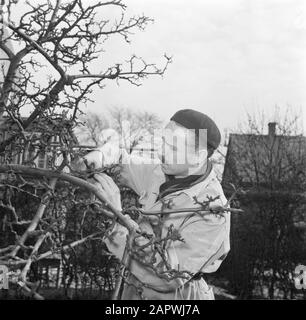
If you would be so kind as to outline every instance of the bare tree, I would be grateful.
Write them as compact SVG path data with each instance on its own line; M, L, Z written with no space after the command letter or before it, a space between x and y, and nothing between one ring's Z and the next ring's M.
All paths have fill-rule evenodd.
M143 140L152 136L155 129L159 129L161 127L162 123L161 119L155 114L144 111L139 111L121 107L109 109L109 116L99 113L90 112L80 117L80 122L75 131L79 141L82 143L89 143L95 146L102 145L113 138L114 129L121 139L122 147L130 152Z
M120 35L125 42L130 42L130 36L134 31L143 30L152 19L144 15L129 17L125 14L126 6L122 0L101 1L61 0L23 3L11 0L6 0L1 9L0 26L7 31L1 34L0 50L5 54L7 68L1 68L2 76L0 86L0 114L1 128L5 127L6 132L0 144L1 162L0 166L1 180L0 190L1 224L2 233L0 255L0 263L14 267L23 268L17 284L38 299L43 298L36 292L37 284L29 282L29 271L33 263L51 255L55 252L64 252L91 240L100 239L107 228L107 223L97 226L97 231L90 234L80 233L72 243L64 243L63 226L67 207L73 199L76 188L82 188L95 195L98 200L98 204L90 198L81 201L88 209L92 206L107 218L113 219L117 217L133 234L135 230L130 221L105 198L98 187L73 171L68 173L76 142L73 130L78 123L81 107L87 102L94 87L103 88L108 81L126 81L137 86L147 77L153 75L163 75L171 59L165 55L165 64L161 67L146 62L141 58L134 55L126 62L104 67L97 71L93 62L102 55L105 42L114 35ZM34 200L31 212L27 212L15 203L24 193ZM47 170L38 168L34 159L49 154ZM62 193L57 191L58 179L67 185ZM109 19L104 13L107 8L114 10ZM12 164L14 157L21 155L19 164ZM61 198L63 192L66 196L66 200ZM12 235L6 238L6 232Z
M105 137L103 137L103 131L109 127L109 122L107 118L103 115L92 112L90 112L80 118L82 123L76 128L76 134L80 143L87 143L92 144L97 147L97 146L102 144L104 140L103 138L108 139Z
M134 111L128 108L118 107L110 110L112 127L117 131L122 138L123 147L130 152L146 137L153 134L154 130L160 128L162 123L161 119L154 113L150 113L146 111Z
M162 75L171 59L166 57L166 64L162 69L153 64L148 64L141 58L133 56L124 64L119 63L96 72L91 66L94 60L98 58L103 52L103 44L113 35L121 35L125 41L130 41L130 34L135 30L142 30L153 20L143 15L126 19L124 12L127 6L120 0L106 1L96 1L87 6L81 1L57 1L53 3L49 2L35 5L27 3L24 12L18 21L11 21L11 11L20 9L21 4L11 1L7 1L6 13L1 16L0 23L9 30L10 36L1 40L0 48L4 51L9 60L9 67L1 87L0 108L0 115L6 112L21 130L0 144L0 152L1 152L38 118L46 118L50 121L69 113L70 128L75 122L80 106L88 101L92 89L95 85L103 88L107 80L126 81L136 85L141 85L141 80L150 75ZM121 15L121 19L98 19L97 15L107 7L116 7ZM22 110L29 107L33 110L24 122L21 118ZM18 52L12 53L7 43L14 43L19 48ZM46 67L48 68L43 80L37 78Z

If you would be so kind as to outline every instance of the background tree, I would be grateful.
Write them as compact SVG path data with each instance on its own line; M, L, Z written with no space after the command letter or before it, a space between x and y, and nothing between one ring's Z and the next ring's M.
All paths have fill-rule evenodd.
M81 122L79 126L76 128L75 132L80 144L88 144L92 145L96 147L103 143L104 139L107 140L107 137L102 137L103 130L109 129L109 122L107 118L103 115L92 112L90 112L80 118Z
M91 112L79 118L81 121L75 132L80 142L85 143L89 143L95 146L101 145L113 138L112 135L113 131L108 129L113 129L122 139L122 145L129 153L142 141L152 136L155 129L159 129L162 125L162 121L156 114L145 111L133 110L129 108L120 107L116 107L108 110L108 114L104 113L97 113Z
M248 117L247 125L242 132L230 136L223 178L223 184L225 189L229 190L229 183L234 183L236 187L240 187L243 191L237 193L236 204L246 212L240 216L233 216L232 223L231 243L232 249L219 274L224 275L230 282L231 290L241 298L251 298L255 296L270 298L294 298L300 293L295 289L293 280L295 267L300 263L305 264L305 230L298 228L296 222L305 221L306 145L306 138L302 136L302 130L299 117L289 112L277 123L269 123L269 131L267 135L265 128L267 124L264 117Z
M119 134L123 139L122 143L124 148L130 152L144 139L152 135L155 129L161 128L162 122L160 118L156 114L145 111L134 111L128 108L118 107L110 109L111 121L113 127Z

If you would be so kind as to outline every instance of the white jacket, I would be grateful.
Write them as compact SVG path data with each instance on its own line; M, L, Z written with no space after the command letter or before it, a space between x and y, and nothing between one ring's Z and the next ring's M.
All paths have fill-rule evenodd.
M190 216L191 212L172 214L164 217L162 233L162 238L167 234L168 228L172 223L180 233L185 242L175 241L166 246L167 259L173 269L190 272L194 274L200 271L206 273L215 272L218 268L230 249L229 233L230 229L230 213L225 213L224 217L213 215L202 217L196 214L191 217L186 221L186 216ZM132 259L129 271L139 280L146 285L141 285L144 297L148 299L213 299L212 292L203 279L189 282L185 286L186 280L181 279L169 282L156 275L151 269ZM162 207L162 201L156 201L160 185L165 181L165 177L158 162L151 164L141 164L142 159L124 152L121 173L122 182L134 190L140 196L139 201L145 211L160 211ZM221 186L213 170L203 182L201 182L188 189L170 194L163 198L163 202L172 201L171 209L200 207L194 201L193 196L197 197L198 201L206 201L208 196L213 197L219 196L216 204L225 205L227 201L225 197ZM118 224L113 232L116 232L115 243L107 242L110 249L117 257L121 257L125 246L127 230ZM134 285L125 287L123 294L123 299L137 299L138 297L135 287L136 278L131 280ZM152 227L148 219L144 218L139 223L142 230L153 233ZM109 164L118 159L118 154L113 155L113 159L107 158L101 147L103 158L102 162ZM170 293L161 294L160 291L164 291L168 288L176 288ZM145 244L148 240L141 238L139 244ZM145 286L157 288L157 292ZM157 260L156 265L161 261Z

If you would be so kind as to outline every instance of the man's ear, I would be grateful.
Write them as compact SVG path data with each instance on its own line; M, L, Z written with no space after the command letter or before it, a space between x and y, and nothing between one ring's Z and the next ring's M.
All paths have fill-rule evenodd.
M213 155L215 150L213 148L209 147L208 148L208 153L207 157L209 158Z

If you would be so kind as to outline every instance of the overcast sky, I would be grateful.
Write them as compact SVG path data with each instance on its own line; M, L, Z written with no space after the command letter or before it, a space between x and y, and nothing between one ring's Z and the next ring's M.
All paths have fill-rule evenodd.
M132 53L143 56L148 62L159 62L164 52L173 55L173 60L163 80L157 77L144 81L142 88L134 87L128 84L123 84L118 87L115 83L111 83L103 90L95 91L95 104L90 104L87 110L98 111L114 106L126 106L132 108L154 111L166 120L179 108L194 108L211 116L221 128L236 128L239 121L243 120L245 113L265 109L269 121L278 120L273 113L277 104L282 114L289 104L296 112L301 112L306 105L306 1L302 0L221 0L126 0L130 13L143 13L155 19L155 23L147 27L146 31L135 34L131 45L125 45L119 38L109 42L105 59L118 61Z
M86 111L102 112L114 106L124 107L155 112L165 121L180 108L194 108L207 114L215 120L223 133L226 128L235 129L245 117L246 112L255 113L265 109L267 121L278 121L275 111L275 104L282 115L289 104L296 113L301 113L304 120L304 133L306 133L306 58L306 0L146 0L124 0L128 7L127 14L144 14L155 19L154 24L150 24L144 32L138 32L131 38L132 42L129 46L119 37L113 38L106 43L105 51L96 67L98 72L113 63L119 63L133 54L141 56L148 62L163 63L163 53L173 56L173 62L169 67L163 79L156 77L145 80L140 88L123 82L120 86L113 82L109 82L104 90L96 89L92 98L96 101L87 105Z

